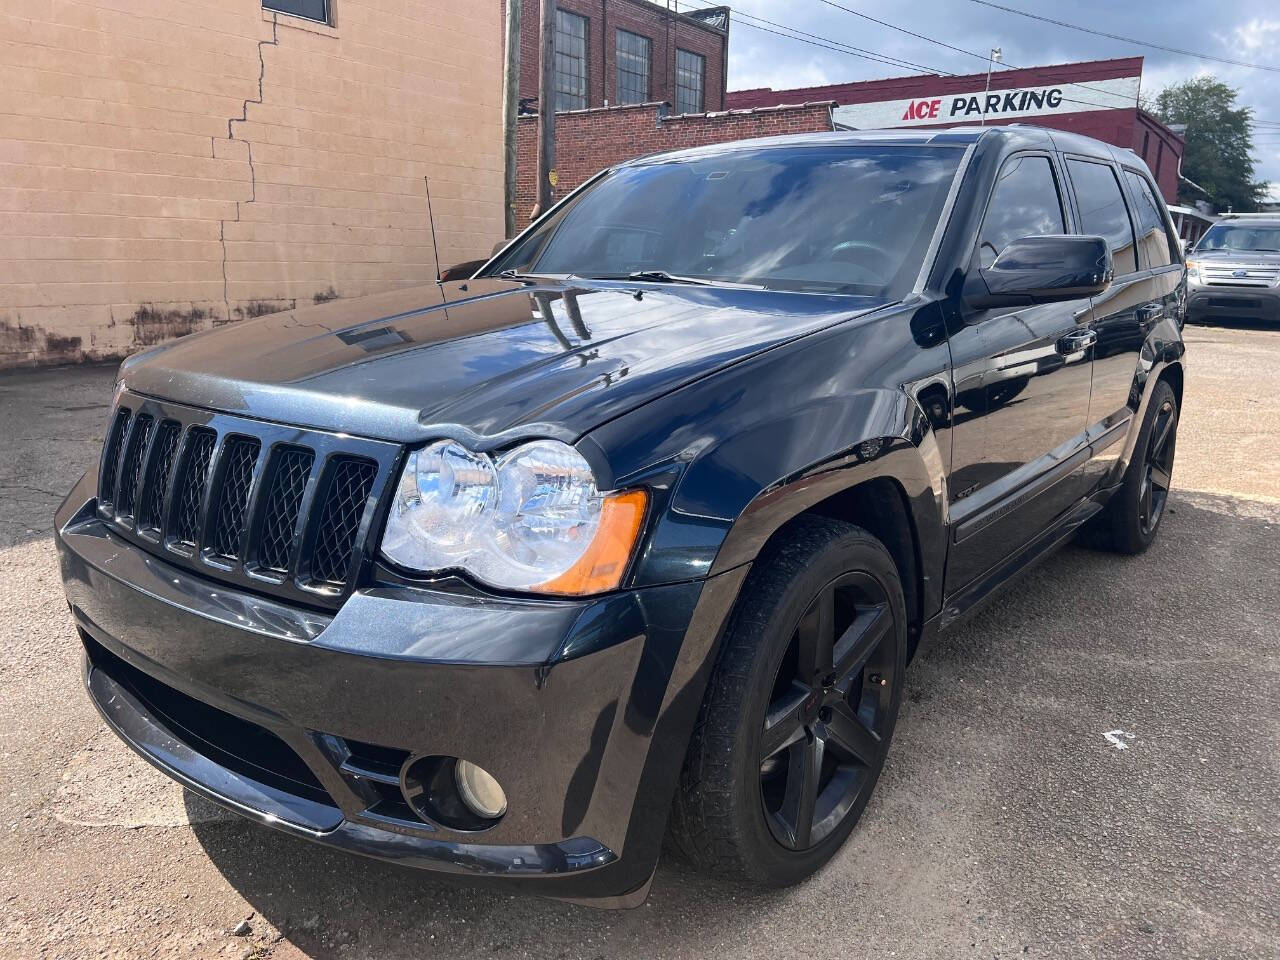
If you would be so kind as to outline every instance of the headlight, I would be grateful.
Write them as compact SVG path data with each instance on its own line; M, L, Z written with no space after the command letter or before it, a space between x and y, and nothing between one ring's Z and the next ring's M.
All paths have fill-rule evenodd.
M446 439L409 455L391 506L381 552L395 564L418 571L461 570L494 587L547 593L581 595L615 588L623 576L642 523L646 499L643 491L603 494L598 490L589 465L573 447L558 441L542 440L521 445L496 460L470 451L457 442Z
M1186 263L1188 278L1192 280L1199 280L1200 274L1199 265L1197 261L1188 260Z

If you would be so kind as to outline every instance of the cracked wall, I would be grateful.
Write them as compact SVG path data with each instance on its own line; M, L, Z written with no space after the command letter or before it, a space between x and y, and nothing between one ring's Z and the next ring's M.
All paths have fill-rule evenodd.
M282 309L428 282L435 272L422 178L429 175L442 264L485 255L502 231L500 115L501 30L498 5L411 0L334 0L335 27L263 12L259 0L91 0L52 4L45 0L6 0L0 7L0 166L0 367L116 358L176 336Z

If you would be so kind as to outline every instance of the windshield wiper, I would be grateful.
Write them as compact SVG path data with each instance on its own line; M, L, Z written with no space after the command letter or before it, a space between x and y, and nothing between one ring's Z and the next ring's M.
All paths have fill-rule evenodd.
M541 275L523 273L513 269L505 269L496 276L501 279L532 282L541 282L549 280L556 280L557 278Z
M717 282L709 279L677 275L671 274L663 270L641 270L627 273L599 274L583 277L583 279L602 280L624 280L645 281L680 284L709 285Z

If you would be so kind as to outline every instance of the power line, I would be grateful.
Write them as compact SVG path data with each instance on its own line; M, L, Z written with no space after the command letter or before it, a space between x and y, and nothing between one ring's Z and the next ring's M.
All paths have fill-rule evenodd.
M950 44L873 17L829 0L819 0L819 2L852 15L938 46L979 59L990 64L989 56ZM1063 102L1106 109L1120 109L1115 103L1105 104L1063 97ZM1073 83L1076 87L1106 96L1113 96L1110 92L1081 83ZM1012 69L1029 69L1006 62L1006 66ZM954 76L945 71L934 71Z
M922 70L928 72L938 72L937 68L903 59L892 57L826 37L810 33L751 14L736 10L730 12L737 18L748 18L778 29L772 29L739 19L738 23L753 28L828 49L832 49L862 58L905 69ZM941 72L947 75L955 75L945 71ZM788 31L782 34L779 30Z
M1020 16L1093 35L1162 51L1209 61L1248 68L1280 73L1280 67L1275 67L1215 56L1097 30L996 3L991 0L971 0L971 2Z

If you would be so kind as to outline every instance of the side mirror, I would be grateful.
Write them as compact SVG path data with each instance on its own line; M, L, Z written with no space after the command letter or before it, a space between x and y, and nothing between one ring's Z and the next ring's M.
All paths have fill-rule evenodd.
M1022 238L1008 244L991 266L977 271L965 284L964 299L972 308L983 309L1064 301L1101 294L1109 288L1114 273L1112 257L1106 239L1093 236L1046 235Z

